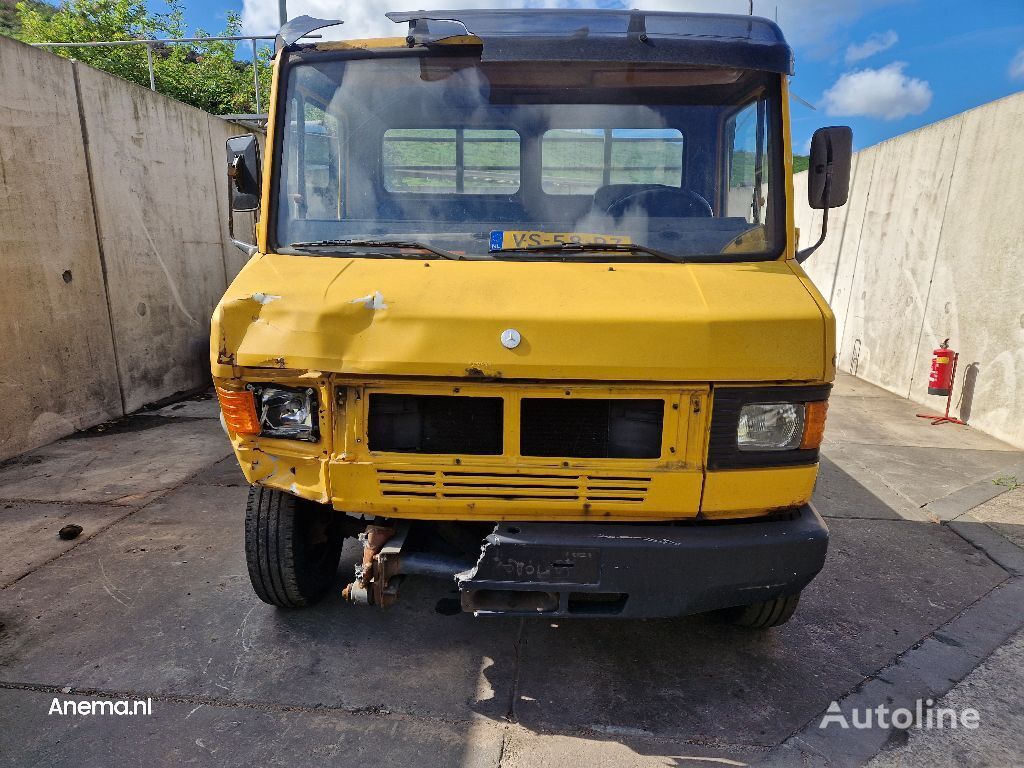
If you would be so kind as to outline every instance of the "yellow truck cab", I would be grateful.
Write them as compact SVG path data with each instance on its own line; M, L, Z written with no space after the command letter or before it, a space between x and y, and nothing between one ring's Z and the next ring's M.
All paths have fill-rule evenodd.
M446 579L459 590L461 610L478 614L649 617L712 611L746 626L765 627L785 622L824 561L829 532L811 504L834 364L834 317L799 265L812 249L797 252L787 86L793 56L776 24L757 17L633 11L464 11L388 13L400 32L395 38L338 42L302 42L314 30L341 22L299 17L279 34L264 162L251 135L228 141L231 210L256 212L252 243L235 240L251 257L218 304L212 320L211 365L225 426L250 488L244 531L249 572L258 597L281 608L309 606L335 587L343 539L359 535L364 554L342 596L354 603L388 606L410 574ZM846 201L851 147L849 128L821 128L811 141L809 204L826 211Z

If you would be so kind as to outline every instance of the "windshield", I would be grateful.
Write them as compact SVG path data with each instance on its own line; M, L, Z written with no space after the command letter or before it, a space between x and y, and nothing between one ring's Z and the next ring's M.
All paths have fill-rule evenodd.
M428 249L459 258L593 258L598 244L616 245L600 256L606 260L722 261L778 258L783 246L779 76L752 71L625 63L483 63L477 55L394 55L370 59L341 59L338 53L304 52L287 68L285 114L278 124L279 167L272 225L278 251L338 253L403 256Z

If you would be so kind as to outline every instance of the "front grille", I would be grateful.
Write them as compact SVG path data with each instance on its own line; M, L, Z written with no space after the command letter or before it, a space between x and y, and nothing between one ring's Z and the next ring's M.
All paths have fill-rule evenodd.
M652 477L607 476L590 474L518 473L475 471L377 469L377 475L381 494L386 497L426 498L476 500L574 502L594 503L609 502L643 503Z
M389 452L432 454L499 455L503 452L503 399L495 397L444 396L400 394L371 394L369 402L369 420L368 437L370 450Z
M658 458L661 452L665 400L658 399L598 399L524 398L521 403L521 422L520 447L522 455L540 457L610 458Z

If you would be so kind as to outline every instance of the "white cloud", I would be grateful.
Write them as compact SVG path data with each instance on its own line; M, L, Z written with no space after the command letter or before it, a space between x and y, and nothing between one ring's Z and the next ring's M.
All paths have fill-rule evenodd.
M754 0L754 15L777 20L790 44L804 48L804 53L825 54L828 49L834 50L837 31L855 21L870 9L891 4L900 0ZM649 10L748 14L748 0L625 0L629 6Z
M1012 60L1009 67L1008 72L1011 79L1024 79L1024 48L1021 48Z
M930 106L933 94L927 81L908 76L903 72L906 62L895 62L879 69L867 68L844 73L834 85L823 94L823 101L827 114L835 116L862 116L893 120L909 115L922 113Z
M406 26L393 24L384 16L385 12L395 10L460 8L589 7L609 4L600 0L444 0L351 0L347 4L335 0L288 0L289 18L305 14L321 18L343 18L345 25L327 33L332 38L352 38L405 35ZM754 0L755 14L774 19L777 7L779 23L791 44L816 48L833 46L834 33L838 28L850 23L872 8L890 4L898 0L848 0L824 3L820 0ZM622 5L650 10L710 12L747 14L748 0L622 0ZM245 34L274 34L278 28L278 0L243 0L242 21Z
M846 49L845 58L847 64L851 64L865 59L887 50L895 45L899 39L898 35L893 29L888 31L872 33L864 42L857 44L852 44Z

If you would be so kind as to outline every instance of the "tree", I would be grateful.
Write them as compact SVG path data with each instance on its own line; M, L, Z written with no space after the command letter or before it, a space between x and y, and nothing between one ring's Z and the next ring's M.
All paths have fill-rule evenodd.
M21 23L16 0L0 0L0 35L18 37L21 29ZM28 5L45 14L51 14L57 9L39 0L27 0Z
M28 0L17 4L20 21L19 38L26 42L85 42L210 36L203 29L187 36L181 0L169 0L169 13L150 13L143 0L67 0L57 9ZM210 41L193 44L153 44L154 74L158 91L215 114L256 112L251 62L235 61L235 43L228 41ZM49 49L55 53L80 61L146 87L150 85L145 45ZM271 50L264 45L257 60L262 93L269 94ZM240 16L231 12L222 36L241 35Z

